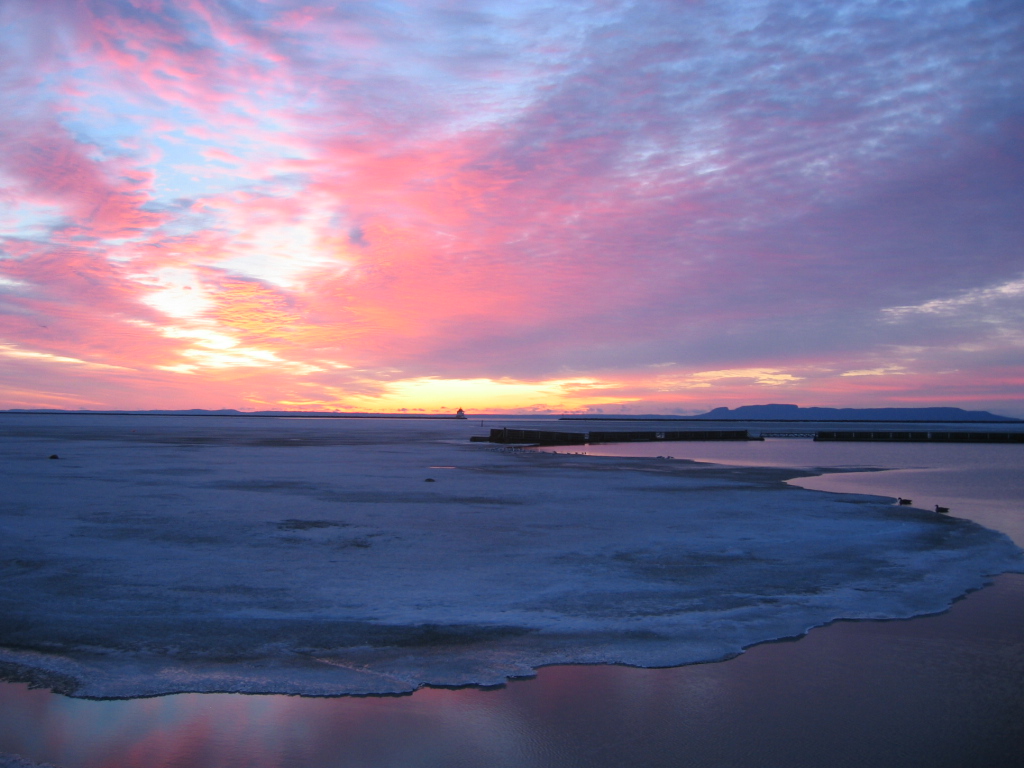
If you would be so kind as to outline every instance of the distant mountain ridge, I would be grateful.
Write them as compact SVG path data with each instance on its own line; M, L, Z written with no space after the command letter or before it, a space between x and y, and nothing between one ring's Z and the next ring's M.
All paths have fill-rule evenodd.
M985 411L969 411L954 407L884 408L848 408L802 407L792 404L743 405L734 409L726 407L715 408L707 413L691 417L697 419L774 420L839 421L910 421L933 422L1020 422L1020 419L998 415Z

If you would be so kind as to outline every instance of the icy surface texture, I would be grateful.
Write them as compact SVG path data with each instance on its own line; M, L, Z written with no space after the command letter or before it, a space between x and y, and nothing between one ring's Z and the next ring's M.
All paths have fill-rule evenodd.
M30 761L20 756L4 753L0 753L0 768L58 768L48 763L41 763Z
M0 674L79 696L124 697L187 691L234 691L323 695L409 692L422 685L498 684L552 663L614 663L663 667L726 658L757 642L792 636L837 618L898 618L939 611L995 573L1024 570L1021 552L1004 536L964 520L894 505L884 498L814 492L784 485L798 470L725 467L679 461L505 452L467 439L482 430L471 421L287 420L178 417L0 416Z

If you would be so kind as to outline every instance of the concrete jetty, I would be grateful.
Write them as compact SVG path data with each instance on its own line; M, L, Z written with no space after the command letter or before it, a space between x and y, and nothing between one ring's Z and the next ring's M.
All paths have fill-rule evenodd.
M747 430L700 430L664 431L611 431L565 432L556 431L499 428L490 430L489 442L505 444L527 444L547 446L580 445L596 443L643 442L749 440L762 440L762 437L751 437Z
M550 446L564 446L603 443L703 441L740 441L763 440L767 437L803 438L826 442L904 442L1024 444L1024 432L992 431L863 430L834 430L767 432L734 429L653 431L639 430L598 430L574 432L550 430L507 428L491 428L489 437L473 437L473 441L507 444Z
M1003 431L972 432L960 431L818 431L814 437L814 441L901 442L971 443L1024 443L1024 433Z

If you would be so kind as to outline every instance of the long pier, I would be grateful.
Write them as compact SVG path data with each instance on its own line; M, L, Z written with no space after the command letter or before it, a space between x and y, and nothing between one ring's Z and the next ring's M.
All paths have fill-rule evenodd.
M923 442L946 443L1024 443L1024 432L977 432L955 431L818 431L814 437L814 441L885 442Z
M499 428L490 430L489 442L507 444L527 444L547 446L578 445L597 443L643 442L750 440L762 440L763 438L750 436L747 430L719 430L645 431L609 431L569 432Z
M798 432L763 432L753 435L747 430L603 431L572 432L529 429L497 428L490 430L490 437L473 437L472 441L506 444L549 446L583 445L597 443L709 441L761 441L768 437L802 438L826 442L899 442L1024 444L1024 432L992 431L987 432L945 431L871 431L865 430Z

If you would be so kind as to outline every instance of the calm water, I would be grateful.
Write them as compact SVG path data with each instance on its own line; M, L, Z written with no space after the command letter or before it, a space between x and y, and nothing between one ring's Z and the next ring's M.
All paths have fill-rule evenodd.
M917 506L930 509L937 504L950 508L953 514L971 519L1010 535L1018 545L1024 547L1024 444L999 445L971 444L928 444L815 442L807 439L766 439L766 441L642 443L581 446L567 451L608 456L656 456L668 454L675 458L750 466L775 466L842 470L842 474L831 474L792 481L794 485L821 490L911 498ZM886 471L853 471L881 469Z
M796 641L760 645L728 662L660 670L613 667L553 667L499 690L423 690L409 697L318 699L274 696L182 695L132 701L84 702L13 684L0 685L0 750L70 768L150 768L378 766L720 766L762 768L793 766L1024 766L1024 577L1011 575L955 604L948 613L906 621L835 623ZM855 468L894 467L893 471L852 473L800 480L805 487L908 496L924 507L938 502L1024 542L1023 446L838 444L770 439L764 443L589 446L586 452L641 456L646 449L675 456L742 464Z

